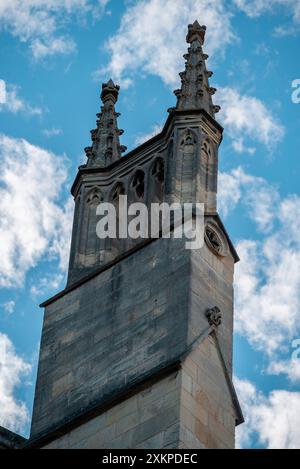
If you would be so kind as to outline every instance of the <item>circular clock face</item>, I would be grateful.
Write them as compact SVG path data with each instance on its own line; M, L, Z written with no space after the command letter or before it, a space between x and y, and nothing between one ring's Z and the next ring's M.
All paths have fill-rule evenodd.
M222 236L218 231L217 227L213 226L212 224L208 223L205 227L205 240L207 245L212 251L221 256L225 256L226 254L226 250L225 243Z

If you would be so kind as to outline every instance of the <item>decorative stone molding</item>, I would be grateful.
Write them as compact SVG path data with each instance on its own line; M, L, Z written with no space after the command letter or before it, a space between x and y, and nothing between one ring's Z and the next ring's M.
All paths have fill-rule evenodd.
M209 136L208 138L204 133L205 136L202 142L201 147L201 153L203 157L204 161L208 163L211 159L212 154L211 147L209 140Z
M161 185L164 181L164 163L161 157L158 157L154 162L153 166L152 167L152 175Z
M210 325L213 325L217 327L220 325L221 325L222 319L222 314L220 310L216 305L215 307L208 309L206 313L206 316Z
M204 237L206 243L210 250L216 254L220 256L224 257L228 254L228 250L227 243L223 234L216 224L211 222L207 222L205 226Z
M115 111L115 105L118 99L119 90L119 86L114 84L114 82L110 79L107 83L103 83L102 86L101 98L103 105L100 113L97 113L97 128L91 130L92 146L85 147L85 152L88 159L86 167L90 168L95 167L101 168L106 167L115 162L120 160L122 152L126 151L126 147L120 144L119 136L123 134L123 130L118 128L117 119L120 114Z
M132 187L134 190L136 195L139 199L144 197L144 189L145 191L144 182L145 176L143 171L141 170L137 170L133 178L132 183Z

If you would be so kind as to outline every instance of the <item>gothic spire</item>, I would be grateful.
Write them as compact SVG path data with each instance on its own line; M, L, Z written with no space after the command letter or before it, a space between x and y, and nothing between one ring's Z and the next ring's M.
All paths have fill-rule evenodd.
M110 79L107 83L103 83L102 86L101 98L103 105L101 108L101 112L97 114L98 120L96 121L97 125L96 129L91 130L92 146L85 148L85 152L88 159L87 164L88 167L105 167L118 160L121 158L121 153L126 150L126 147L120 145L119 137L123 132L117 125L117 118L120 114L115 111L115 105L118 99L119 87Z
M188 32L186 38L187 43L189 43L188 53L183 56L186 60L185 65L185 71L180 73L179 75L181 79L181 88L173 91L177 98L177 104L176 109L182 110L201 109L205 109L213 118L215 113L219 111L220 107L213 104L212 99L212 95L216 92L215 88L210 87L208 78L212 76L213 72L207 71L205 62L208 57L207 54L203 53L202 47L204 43L206 28L206 26L202 26L196 21L192 24L188 25Z

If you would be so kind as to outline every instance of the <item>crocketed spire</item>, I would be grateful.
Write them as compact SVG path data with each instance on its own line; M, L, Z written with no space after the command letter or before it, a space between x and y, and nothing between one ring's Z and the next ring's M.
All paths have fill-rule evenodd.
M173 91L177 98L177 102L176 109L180 110L205 109L213 118L215 113L219 111L220 107L213 104L212 99L212 95L216 92L215 88L210 87L208 78L212 76L212 71L207 71L205 62L209 55L203 53L202 47L204 43L206 28L206 26L202 26L196 21L192 24L188 25L188 32L186 38L187 43L189 43L188 53L183 56L186 60L185 65L185 71L180 73L181 81L181 88Z
M118 99L119 87L111 79L106 83L102 84L101 98L103 105L101 108L101 112L97 114L98 119L96 129L91 130L92 146L85 148L85 152L88 158L87 165L89 167L104 167L108 166L121 158L121 153L126 150L126 147L120 145L119 137L123 132L117 125L117 118L120 114L115 111L115 105Z

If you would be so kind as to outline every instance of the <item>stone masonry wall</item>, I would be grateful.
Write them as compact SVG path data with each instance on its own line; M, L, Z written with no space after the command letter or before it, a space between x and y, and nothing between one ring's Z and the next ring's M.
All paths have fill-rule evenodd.
M158 368L175 360L189 350L187 357L183 363L178 384L178 397L173 408L174 420L170 417L162 418L166 409L173 405L171 393L173 388L167 379L152 385L149 391L152 396L160 395L149 411L144 391L130 398L83 425L67 437L61 438L50 445L101 445L96 447L162 447L167 444L187 448L222 448L233 447L236 413L222 364L212 337L207 338L197 346L197 340L209 326L206 315L207 308L218 306L222 312L222 323L217 330L219 345L230 377L232 370L232 314L233 292L232 287L234 260L229 251L226 256L217 256L205 245L198 251L185 250L185 240L158 239L154 241L46 307L32 426L32 437L36 437L70 420L95 403L114 395L143 378L150 378ZM128 425L132 425L132 434L118 433L118 421L123 419L123 412L130 414ZM180 438L171 442L166 437L172 424L180 431ZM137 439L139 425L150 435L142 440ZM131 413L131 403L135 400L141 404ZM153 425L144 421L148 415ZM111 415L115 416L114 424L110 424Z
M213 337L210 336L195 350L187 357L182 366L182 379L180 415L180 448L199 449L203 448L210 449L230 449L234 448L234 438L236 413L225 377L224 372Z
M126 448L161 449L173 448L196 449L225 449L234 447L234 433L236 414L215 343L214 337L209 336L185 359L180 370L163 379L75 429L43 447L47 449L57 448L122 449Z
M32 436L45 432L71 418L99 399L106 399L142 377L150 374L155 369L184 351L187 334L188 303L190 275L190 252L184 248L184 240L159 239L153 242L49 305L45 311L32 425Z
M130 398L58 439L45 446L46 449L61 448L115 449L134 448L177 448L179 443L179 408L181 373L175 373Z

